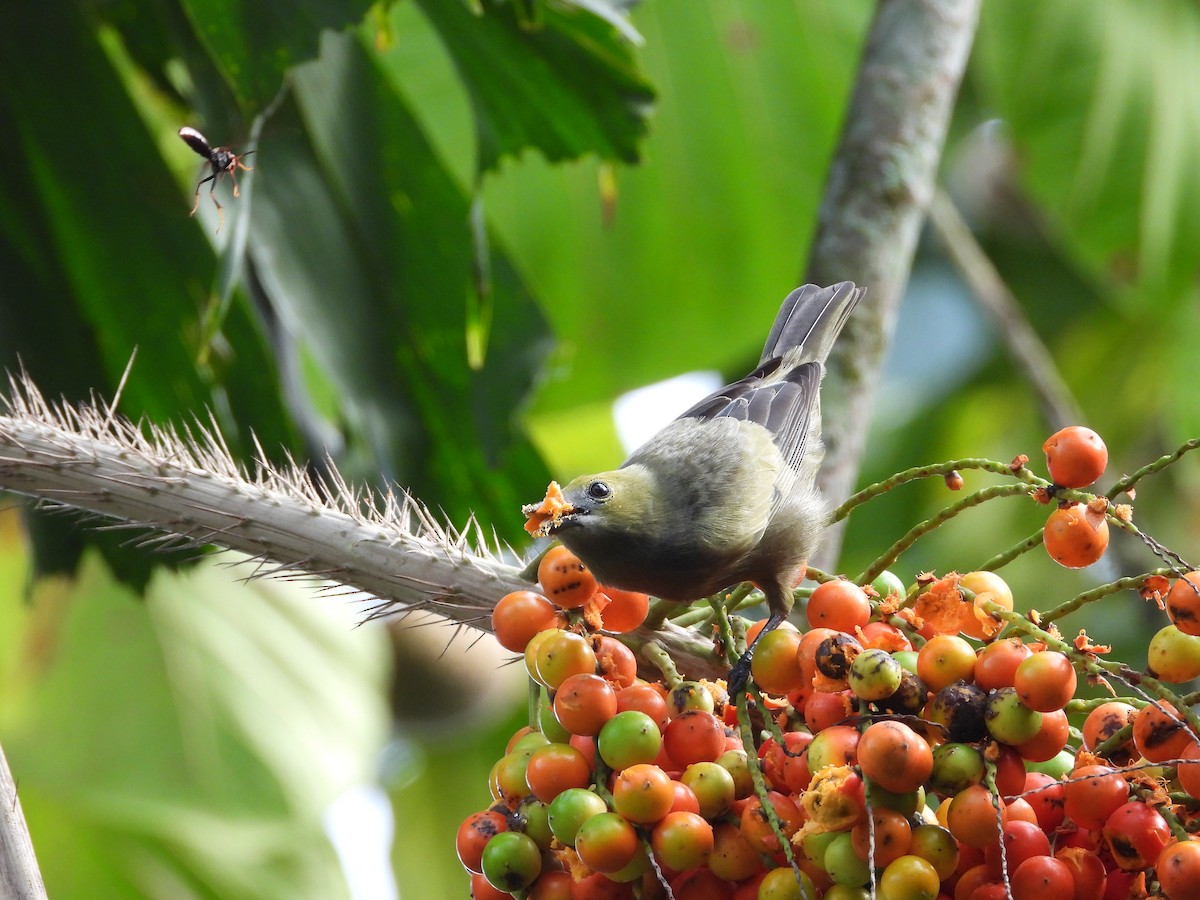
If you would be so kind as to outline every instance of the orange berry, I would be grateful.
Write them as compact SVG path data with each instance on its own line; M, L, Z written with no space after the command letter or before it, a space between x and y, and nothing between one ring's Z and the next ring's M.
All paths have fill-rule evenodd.
M922 785L932 772L933 764L932 750L927 742L908 726L900 722L884 720L873 723L862 733L857 749L858 761L864 775L887 790L899 793L914 791Z
M1149 762L1160 762L1170 759L1182 757L1190 745L1196 742L1196 737L1187 726L1175 706L1166 701L1161 700L1139 710L1134 718L1133 737L1138 752Z
M1183 900L1194 896L1200 883L1200 844L1193 839L1176 843L1166 848L1155 863L1155 871L1164 895L1169 900Z
M1044 713L1062 709L1074 696L1077 685L1077 676L1071 661L1063 654L1057 651L1045 650L1031 655L1017 666L1013 681L1019 701L1030 709Z
M1043 529L1043 537L1046 549L1052 558L1061 565L1070 568L1082 568L1097 562L1106 550L1109 540L1108 525L1103 513L1094 512L1084 503L1071 503L1052 511Z
M600 612L602 630L620 634L629 632L640 626L647 616L649 608L649 596L643 593L628 591L610 587L601 586L600 590L610 598L610 602Z
M808 600L805 611L811 628L826 627L853 635L855 628L865 626L871 614L871 606L867 592L853 582L842 579L836 579L817 585Z
M493 608L492 619L493 632L501 645L510 651L522 653L535 634L561 625L560 614L554 605L545 597L532 591L514 591L501 598Z
M1054 483L1067 488L1082 488L1094 483L1103 473L1108 463L1108 451L1103 441L1097 433L1083 426L1068 426L1055 433L1046 440L1042 448L1046 455L1047 468Z
M570 609L582 607L595 593L598 586L595 577L579 558L564 546L559 545L552 548L543 556L538 567L538 581L545 595L561 608Z
M1173 624L1183 633L1200 637L1200 572L1190 572L1177 580L1172 586L1166 597L1166 607Z

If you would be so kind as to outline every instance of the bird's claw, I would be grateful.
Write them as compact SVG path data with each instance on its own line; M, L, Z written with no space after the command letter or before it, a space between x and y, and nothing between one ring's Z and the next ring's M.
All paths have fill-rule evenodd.
M751 662L751 655L748 650L739 659L730 670L727 676L727 690L731 698L734 698L744 690L749 679Z

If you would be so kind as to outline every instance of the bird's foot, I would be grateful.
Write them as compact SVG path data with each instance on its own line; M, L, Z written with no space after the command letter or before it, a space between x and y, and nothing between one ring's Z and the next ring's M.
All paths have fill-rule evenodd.
M752 653L748 648L730 670L726 678L728 694L732 700L744 690L749 679Z
M756 646L763 636L774 630L786 617L786 612L772 612L766 623L731 669L727 677L727 690L731 697L735 697L743 691L749 679L753 654Z

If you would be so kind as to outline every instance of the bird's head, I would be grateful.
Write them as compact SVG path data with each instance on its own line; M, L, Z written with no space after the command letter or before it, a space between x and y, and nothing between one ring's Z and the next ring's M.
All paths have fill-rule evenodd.
M557 495L553 487L541 505L525 507L526 514L533 516L529 524L537 523L534 534L556 536L568 544L602 542L620 536L632 536L647 527L653 519L657 495L654 479L644 467L635 465L616 470L578 477L569 483Z
M629 464L619 469L580 477L560 488L553 483L543 503L524 508L530 519L525 525L532 535L554 537L580 558L603 585L646 592L661 592L658 581L647 578L647 571L653 576L659 571L652 565L662 539L663 524L661 517L666 504L654 474L644 465Z
M571 512L561 518L549 533L581 530L597 534L615 531L634 531L644 524L654 501L654 487L648 472L639 465L606 472L578 477L566 485L563 490L564 499L571 506Z

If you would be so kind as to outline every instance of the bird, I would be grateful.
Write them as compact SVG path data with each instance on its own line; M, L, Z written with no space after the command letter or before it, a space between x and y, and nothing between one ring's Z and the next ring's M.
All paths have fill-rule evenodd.
M536 532L557 538L591 570L601 584L646 593L668 601L692 602L748 580L764 594L770 616L756 639L728 673L730 692L742 690L749 675L751 658L756 642L786 619L792 607L794 588L803 578L829 518L829 505L814 483L825 452L821 437L820 388L829 351L865 290L848 281L824 287L809 283L792 291L784 301L767 338L758 366L744 377L717 390L678 416L631 454L616 470L580 476L566 484L552 514L537 520Z

